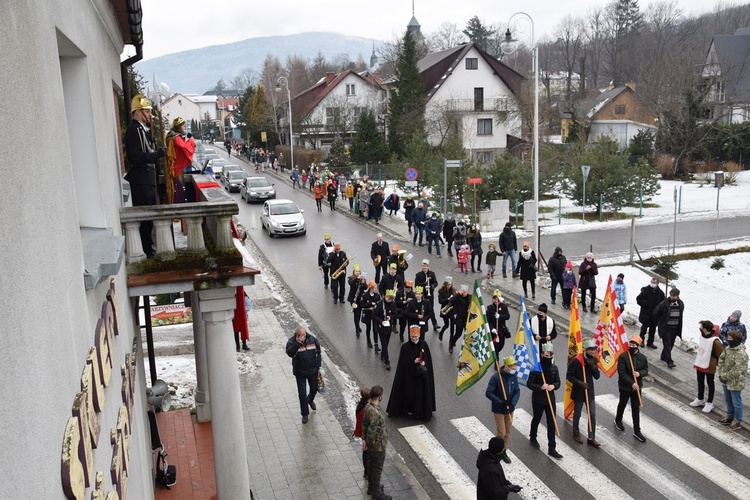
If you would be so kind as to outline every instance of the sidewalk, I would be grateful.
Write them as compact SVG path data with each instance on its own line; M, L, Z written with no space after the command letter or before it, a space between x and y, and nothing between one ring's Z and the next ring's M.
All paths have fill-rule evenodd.
M672 356L677 367L670 369L660 360L661 342L657 334L655 342L659 348L654 350L646 348L642 349L649 361L649 373L652 380L682 395L682 399L687 406L698 394L696 375L693 365L695 354L691 345L682 342L678 339L673 349ZM537 300L526 300L528 310L534 310L537 304L546 303L549 307L548 314L562 327L558 329L558 338L566 336L570 313L558 305L551 305L549 293L549 277L541 274L537 278ZM411 240L406 223L401 219L384 215L378 225L360 218L349 210L348 203L345 199L341 204L342 208L339 212L388 235L392 240L396 238L410 244ZM500 289L509 304L517 309L519 305L518 296L523 292L520 279L502 278L484 279L482 274L475 274L489 295L496 289ZM584 336L592 337L598 321L599 314L581 313L581 325ZM717 377L715 381L716 387L714 398L715 407L713 413L722 416L726 416L726 405L724 400L722 386ZM750 386L746 384L741 396L744 403L743 422L750 425ZM277 174L268 168L265 173L291 185L287 175ZM640 333L640 326L625 324L629 336ZM306 189L299 191L312 196Z

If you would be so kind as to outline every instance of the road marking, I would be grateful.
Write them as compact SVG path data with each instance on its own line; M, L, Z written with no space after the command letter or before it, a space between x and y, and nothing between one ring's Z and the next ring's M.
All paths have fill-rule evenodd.
M704 414L698 409L690 407L687 403L678 400L658 389L654 388L646 388L643 392L649 401L653 402L701 430L712 437L717 439L734 450L750 458L750 443L740 435L715 421Z
M647 429L646 438L669 453L676 458L726 491L738 498L746 498L750 487L750 481L741 474L731 469L725 464L655 421L641 412L640 418L642 430ZM596 397L597 405L612 415L616 414L619 399L616 395L607 394Z
M472 500L476 499L476 485L443 447L426 427L421 425L400 428L399 431L419 457L446 493L450 499L461 499Z
M557 450L565 457L559 461L549 457L548 461L559 467L594 498L609 500L613 498L624 499L632 497L615 483L560 439L556 439ZM530 432L531 416L524 409L516 408L514 415L514 421L513 425L523 435L528 436ZM540 424L538 433L543 439L546 434L545 427Z
M525 465L508 449L508 455L513 462L509 465L502 466L508 480L523 487L520 493L521 498L543 500L553 500L559 498ZM452 419L451 422L457 429L470 443L476 450L486 449L490 439L495 435L474 416L462 418Z

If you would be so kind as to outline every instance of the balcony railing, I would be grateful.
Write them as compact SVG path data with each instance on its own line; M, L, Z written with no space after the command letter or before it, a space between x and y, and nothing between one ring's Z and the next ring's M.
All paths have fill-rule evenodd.
M503 112L513 110L511 99L507 98L486 98L484 99L451 99L447 101L447 108L449 111L460 112Z

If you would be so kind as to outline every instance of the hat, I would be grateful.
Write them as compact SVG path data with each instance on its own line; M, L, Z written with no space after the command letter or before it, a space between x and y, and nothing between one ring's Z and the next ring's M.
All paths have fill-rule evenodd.
M624 274L623 273L619 273L617 276L617 278L624 278Z
M444 279L444 282L448 283L452 283L453 282L453 278L454 277L446 275Z
M324 235L324 239L331 239L331 234L329 233L325 233Z
M635 343L639 345L639 347L642 343L642 338L638 335L634 335L630 338L629 342Z
M376 237L381 238L383 237L383 233L381 232L380 232L376 234Z
M505 226L503 227L512 227L512 226L511 222L506 222Z
M144 109L151 110L152 108L151 103L145 96L141 94L137 94L132 98L131 103L131 113L135 113L133 112Z
M393 289L389 289L385 291L385 296L388 297L395 297L395 292Z
M740 310L736 310L731 313L731 316L735 317L738 320L738 322L742 315L742 313Z
M393 269L397 269L397 264L395 263L391 263L389 266L389 268Z
M424 292L424 288L422 286L418 286L414 288L415 293L422 293Z
M429 259L423 259L422 262L423 265L429 265L430 263Z
M672 288L670 291L669 295L672 296L679 296L680 294L680 290L676 288Z
M341 244L339 243L334 243L334 249L339 249L341 248Z
M538 312L541 312L546 313L548 310L548 306L544 303L543 303L538 306Z
M176 128L186 123L185 119L181 117L178 117L173 120L173 128Z
M397 251L399 248L399 246L395 244L391 246L392 251Z
M541 351L542 353L547 352L554 352L554 348L552 343L550 342L545 342L547 343L543 343L541 347Z
M517 364L516 358L512 356L508 356L508 357L503 358L503 365L506 366L512 366Z
M565 267L567 269L572 269L573 267L573 263L571 261L567 261L569 262L566 262Z
M413 199L415 197L414 193L410 193L406 196L410 199Z
M738 341L742 340L742 334L740 331L736 330L730 330L727 335L729 340Z
M502 297L502 294L501 290L497 289L493 291L493 297Z
M406 280L408 281L405 281L405 287L406 287L410 288L414 286L414 282L410 280Z
M421 329L420 325L411 325L409 328L409 332L412 333L412 332L421 333Z
M465 284L463 286L462 284L460 288L461 290L462 291L467 291L469 290L469 286Z
M587 339L583 341L583 348L586 349L595 348L597 347L596 342L592 339Z
M370 281L368 284L368 288L373 288L377 286L377 283L374 281Z
M505 443L503 438L496 436L490 439L489 444L488 450L492 453L496 455L502 454L505 447Z
M360 270L361 268L360 264L353 264L353 270Z
M524 241L523 243L523 247L524 246L530 247L531 245L529 241Z
M588 259L590 258L593 259L594 255L592 252L588 252L585 254L585 258Z

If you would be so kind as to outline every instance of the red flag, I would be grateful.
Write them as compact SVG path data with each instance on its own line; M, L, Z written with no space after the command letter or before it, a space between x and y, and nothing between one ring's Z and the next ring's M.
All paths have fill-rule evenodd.
M599 366L608 377L612 377L616 373L617 360L620 354L628 350L628 340L621 316L619 306L616 301L616 296L611 275L610 275L602 305L599 320L594 335L599 354Z

